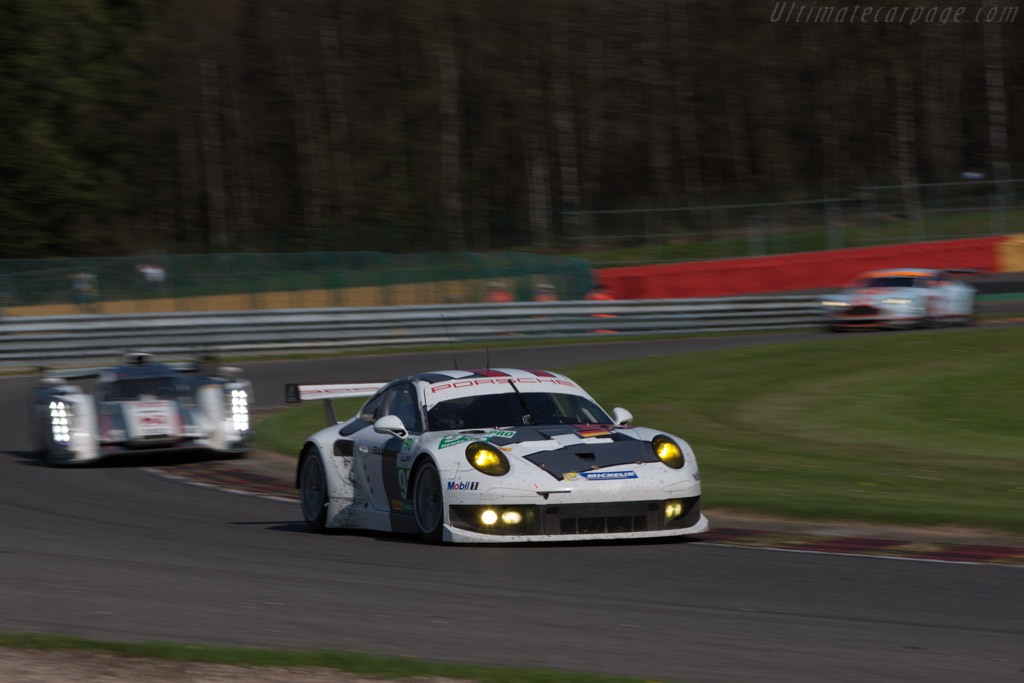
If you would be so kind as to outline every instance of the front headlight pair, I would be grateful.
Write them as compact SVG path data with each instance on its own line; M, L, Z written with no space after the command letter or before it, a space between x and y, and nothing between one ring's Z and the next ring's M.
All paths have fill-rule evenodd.
M466 447L466 459L474 468L483 473L492 476L501 476L508 473L510 467L509 462L504 453L494 446L485 442L473 442ZM652 440L652 446L656 455L666 465L674 469L681 469L685 463L685 458L680 447L671 439L666 436L659 435Z

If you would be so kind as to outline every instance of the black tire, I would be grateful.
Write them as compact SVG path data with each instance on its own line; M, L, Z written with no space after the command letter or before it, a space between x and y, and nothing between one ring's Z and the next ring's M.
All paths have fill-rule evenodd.
M432 461L427 460L417 469L412 488L412 494L414 513L417 529L422 539L427 542L435 544L440 542L442 537L444 510L444 497L438 470Z
M326 528L329 501L326 476L323 461L317 449L311 448L303 459L299 475L300 501L304 518L307 526L312 532L323 533Z

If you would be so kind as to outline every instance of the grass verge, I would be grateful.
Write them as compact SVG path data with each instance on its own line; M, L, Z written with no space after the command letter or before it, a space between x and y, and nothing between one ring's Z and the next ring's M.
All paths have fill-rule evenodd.
M688 439L701 464L705 506L803 519L849 521L923 526L954 525L1024 534L1024 431L1020 414L1024 403L1024 326L931 333L866 333L800 344L781 344L576 366L565 370L607 408L622 404L634 414L636 424L660 428ZM277 413L259 425L258 446L293 454L306 436L324 425L320 406L310 405ZM339 416L355 413L359 399L337 407Z
M644 679L606 676L538 669L503 668L422 661L409 657L384 657L355 652L304 651L244 648L157 642L131 643L92 640L70 636L31 634L0 634L0 646L45 650L80 650L125 656L155 658L176 661L201 662L241 666L280 667L318 667L391 679L433 676L479 681L483 683L637 683Z

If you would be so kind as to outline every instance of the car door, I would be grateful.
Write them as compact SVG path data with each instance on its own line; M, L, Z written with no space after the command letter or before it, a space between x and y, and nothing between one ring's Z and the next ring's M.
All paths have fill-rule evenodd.
M411 512L411 506L407 496L407 487L410 462L399 462L404 443L422 432L423 422L414 386L410 383L404 382L389 387L365 408L361 420L369 424L356 435L355 461L358 475L365 483L372 506L379 511ZM409 434L402 438L389 434L378 434L373 429L373 422L386 415L394 415L400 418Z

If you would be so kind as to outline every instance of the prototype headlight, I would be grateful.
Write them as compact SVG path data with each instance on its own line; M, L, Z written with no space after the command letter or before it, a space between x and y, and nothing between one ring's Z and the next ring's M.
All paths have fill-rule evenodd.
M679 469L683 467L685 460L680 447L673 441L665 436L657 436L652 441L652 446L656 455L666 465L675 469Z
M828 307L847 307L849 306L848 302L842 301L838 301L824 300L819 303L823 306Z
M66 445L70 443L70 428L73 416L70 404L67 404L62 401L51 401L49 406L51 421L51 429L54 443Z
M473 442L466 447L466 458L473 467L482 473L493 476L501 476L509 472L510 467L507 456L495 447L485 442Z
M890 298L885 300L881 303L888 305L906 305L912 303L912 300L907 298Z
M233 429L238 432L246 432L249 428L249 420L248 399L247 392L243 390L231 390L230 396L225 394L226 401L230 401L230 411Z

